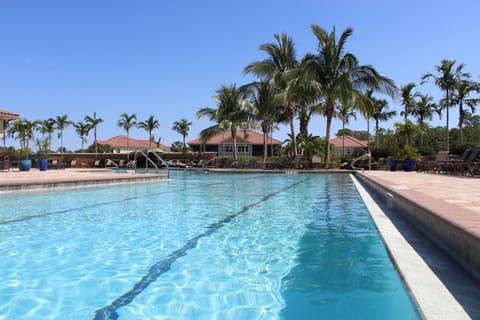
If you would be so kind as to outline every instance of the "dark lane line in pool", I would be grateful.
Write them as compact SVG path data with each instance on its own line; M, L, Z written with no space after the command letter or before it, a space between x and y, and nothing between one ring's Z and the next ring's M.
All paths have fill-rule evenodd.
M239 211L226 217L221 220L211 224L207 228L208 230L187 241L187 243L181 248L169 254L167 258L156 263L149 269L147 274L138 282L134 286L132 289L117 299L109 305L95 312L94 320L116 320L120 317L117 312L118 309L129 304L153 282L161 275L169 270L170 270L172 264L180 257L187 255L187 251L196 247L200 238L207 237L215 232L224 225L232 220L239 215L277 195L282 192L298 185L312 178L308 177L287 186L277 191L268 194L262 197L259 201L246 205Z
M80 211L85 209L120 203L127 201L135 200L141 198L145 198L146 196L141 197L132 197L124 198L120 200L105 202L97 203L80 207L61 210L32 215L25 216L20 218L4 221L0 222L0 225L4 225L9 224L31 220L36 218L40 218L53 215L63 214L71 212ZM155 196L154 194L147 196ZM155 194L159 196L159 193Z
M119 200L98 203L90 205L62 210L31 215L25 216L20 218L3 221L0 221L0 225L4 225L27 221L32 219L45 217L53 215L63 214L71 212L80 211L85 209L92 208L124 202L143 198L147 198L170 193L174 194L178 192L183 192L187 190L187 187L181 188L183 189L173 190L168 192L154 193L147 195L135 197L130 197ZM216 185L215 183L210 185Z

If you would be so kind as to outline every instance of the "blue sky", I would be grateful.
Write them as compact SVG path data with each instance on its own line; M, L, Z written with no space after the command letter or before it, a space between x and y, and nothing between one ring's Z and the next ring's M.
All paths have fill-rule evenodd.
M201 130L212 124L205 120L196 120L196 112L201 106L217 107L212 97L220 85L242 85L254 79L241 71L247 64L266 57L258 48L262 43L273 42L273 34L285 32L295 41L299 60L307 53L315 53L317 43L310 28L310 24L317 24L330 31L335 25L338 33L351 26L355 31L347 43L347 50L356 55L362 64L371 64L382 74L391 78L400 86L412 82L419 83L422 74L433 71L442 59L454 59L466 65L474 80L479 81L480 69L478 36L480 29L480 4L479 0L437 1L430 0L384 1L253 0L231 1L220 0L186 1L108 1L86 0L82 1L0 0L0 108L14 111L31 120L42 119L68 114L70 121L83 121L84 116L95 113L105 121L98 128L98 140L126 133L116 125L121 113L135 113L141 122L153 114L160 122L160 129L154 133L166 145L182 138L172 130L173 122L185 117L193 122L187 141L196 138ZM71 126L65 131L64 144L70 150L79 149L82 143ZM317 115L311 122L310 131L315 135L325 136L325 119ZM422 85L418 89L439 99L442 93L432 85ZM366 121L359 117L348 126L355 130L366 130ZM132 138L149 139L145 130L133 129L130 134ZM274 136L282 140L286 138L287 129L282 127ZM453 108L450 126L456 126L458 109ZM391 109L401 111L400 101L390 101ZM333 120L333 134L342 126L338 120ZM435 118L431 125L444 125L444 119ZM380 126L392 127L395 120ZM59 142L54 141L52 148L59 148ZM91 133L88 144L94 140Z

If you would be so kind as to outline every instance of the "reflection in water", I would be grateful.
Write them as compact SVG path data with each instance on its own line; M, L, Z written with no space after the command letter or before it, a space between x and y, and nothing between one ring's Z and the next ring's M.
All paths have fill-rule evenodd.
M286 305L281 314L282 319L420 319L404 288L399 276L392 265L382 241L365 207L348 176L340 175L336 178L329 179L323 190L318 190L318 199L312 214L312 221L307 226L307 230L300 241L297 259L299 264L283 279L282 292Z

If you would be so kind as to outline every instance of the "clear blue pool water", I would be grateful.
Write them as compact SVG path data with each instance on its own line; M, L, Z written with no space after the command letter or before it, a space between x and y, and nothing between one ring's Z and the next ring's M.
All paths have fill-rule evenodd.
M328 319L419 319L418 314L349 176L345 175L318 175L212 174L177 171L172 173L169 181L0 195L2 206L0 216L0 319Z

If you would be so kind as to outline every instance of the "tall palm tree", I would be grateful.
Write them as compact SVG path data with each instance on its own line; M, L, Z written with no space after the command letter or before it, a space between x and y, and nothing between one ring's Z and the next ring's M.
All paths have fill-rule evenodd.
M297 60L295 46L293 40L284 33L280 35L274 33L275 43L265 43L260 46L260 50L264 51L269 57L261 61L256 61L248 65L244 69L244 73L252 73L264 80L271 81L277 93L282 94L284 98L284 102L280 111L287 116L290 128L290 133L293 140L293 145L296 145L296 139L294 121L297 111L297 106L294 99L295 95L291 92L286 92L289 86L294 77L299 64ZM296 148L294 148L294 155L298 154Z
M411 114L416 117L421 131L420 141L420 145L423 145L423 135L426 128L424 122L426 119L431 120L434 112L438 112L437 105L434 101L433 97L427 94L418 94L420 99L416 102L415 107L411 110Z
M137 123L136 121L137 117L135 113L129 115L126 113L121 113L119 121L118 119L117 125L125 130L127 135L127 154L128 152L127 158L129 158L129 134L130 130L132 127L136 127Z
M406 122L409 114L411 114L415 108L416 102L415 98L418 97L419 93L417 92L412 93L413 88L415 88L417 84L413 83L409 83L409 84L403 86L402 85L400 89L401 99L401 103L404 107L404 111L403 111L399 114L404 117L405 124Z
M48 145L51 146L52 138L53 133L55 132L56 120L52 118L49 118L49 119L42 121L42 125L44 128L46 134L48 134Z
M376 134L375 147L378 148L379 146L379 122L381 121L385 122L394 117L398 113L395 111L388 111L388 104L387 100L383 99L379 99L375 101L374 108L372 115L373 120L374 118L375 124L375 136Z
M63 155L64 151L63 144L63 130L67 127L73 123L68 120L68 115L61 115L63 116L58 116L55 118L56 130L58 130L59 131L58 136L60 139L61 144L60 148L61 152L61 162L63 165Z
M190 128L193 122L189 122L187 119L183 118L181 120L177 121L175 121L172 130L174 130L181 135L182 135L183 141L183 146L182 150L184 158L186 155L186 149L187 151L185 139L188 134Z
M278 120L277 106L279 103L273 87L270 82L263 80L265 81L255 82L247 85L247 96L253 109L255 120L259 122L263 136L263 146L264 150L263 155L263 165L266 162L268 153L268 136L274 123Z
M411 114L417 118L418 123L422 128L424 125L424 120L431 120L434 112L437 110L437 105L434 101L433 97L427 94L418 94L419 99L411 110Z
M150 115L149 118L144 121L139 123L138 126L138 127L143 129L147 131L149 135L149 148L151 148L151 142L153 141L152 136L152 131L160 127L160 124L158 120L156 119L155 119L154 115Z
M233 152L234 160L238 160L237 141L236 136L237 130L241 123L249 121L252 117L252 116L247 107L247 101L245 98L245 94L234 85L226 86L222 85L221 88L216 91L216 95L214 97L217 102L218 109L207 107L197 110L197 118L207 117L212 121L216 121L216 124L204 130L205 131L204 135L210 135L224 131L224 127L229 127L233 144Z
M470 77L470 74L463 72L464 64L458 64L455 69L454 67L456 60L451 60L443 59L439 65L435 66L436 74L430 73L424 74L421 78L422 84L433 78L434 83L443 91L445 92L445 98L440 102L442 109L446 109L446 139L447 151L449 151L449 109L453 104L452 98L452 94L455 89L455 86L458 80L466 77Z
M84 143L86 142L88 134L91 129L90 125L79 121L80 122L76 123L73 124L76 129L76 132L79 136L81 140L82 145L81 149L84 150Z
M96 116L96 112L94 112L92 117L87 115L87 116L84 117L84 121L94 130L94 134L95 154L95 160L97 157L98 152L97 135L97 125L103 122L103 119L101 118L97 118Z
M480 92L480 84L476 82L472 81L468 79L461 79L455 84L453 94L453 104L458 105L459 107L459 117L458 126L460 130L460 143L463 143L463 128L466 114L466 110L464 109L464 105L467 105L474 114L476 105L480 102L479 98L469 97L472 92Z
M329 34L323 29L316 25L311 25L312 30L319 42L318 47L318 53L315 55L310 54L305 56L302 62L306 78L316 83L318 92L318 97L323 97L325 106L326 128L326 143L325 150L326 166L328 166L331 157L330 150L330 135L332 119L335 113L335 107L341 100L345 101L350 97L356 95L361 95L361 91L367 89L371 89L385 93L391 96L395 94L396 88L392 80L380 75L372 66L364 65L360 65L357 58L352 54L345 51L345 46L347 39L352 35L353 30L348 28L341 34L337 41L335 29Z
M303 78L303 73L300 67L294 72L292 72L292 80L290 81L286 91L287 95L291 101L295 101L296 105L297 115L299 122L299 135L305 138L309 136L308 128L311 117L315 114L323 114L324 105L322 103L318 103L318 97L317 88L315 84L307 79Z

